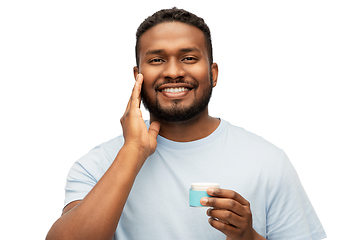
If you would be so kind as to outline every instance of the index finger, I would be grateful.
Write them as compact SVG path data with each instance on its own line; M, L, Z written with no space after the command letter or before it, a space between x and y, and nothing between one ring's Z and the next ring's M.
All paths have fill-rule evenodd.
M136 78L135 84L133 88L132 93L131 95L125 111L125 113L128 112L131 106L135 106L139 108L140 108L141 98L141 89L143 81L143 75L140 73L139 73Z
M223 189L219 188L209 188L208 190L207 188L207 193L211 196L221 198L227 198L232 199L236 201L245 206L249 205L249 202L239 194L236 192L232 190Z

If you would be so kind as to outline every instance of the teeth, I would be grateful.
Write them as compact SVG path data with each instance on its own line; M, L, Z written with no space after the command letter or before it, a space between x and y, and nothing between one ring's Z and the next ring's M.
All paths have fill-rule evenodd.
M166 88L161 91L163 91L173 93L177 93L186 91L189 89L182 87L178 87L180 88Z

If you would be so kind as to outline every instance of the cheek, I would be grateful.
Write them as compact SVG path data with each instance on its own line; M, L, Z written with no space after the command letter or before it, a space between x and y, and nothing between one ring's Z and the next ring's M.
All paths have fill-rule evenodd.
M210 70L207 65L201 66L197 65L199 66L192 66L185 70L187 71L188 75L195 79L198 83L198 84L202 84L206 83L207 84L210 80Z
M143 73L144 79L143 86L149 87L153 85L159 77L160 75L159 69L155 69L143 68L141 71L142 75Z
M207 62L207 61L204 60L206 59L202 59L201 61L195 64L186 65L184 66L184 70L188 72L190 74L194 76L196 76L202 78L209 77L210 68Z
M143 74L144 80L142 86L142 94L145 94L148 100L150 101L154 101L156 93L154 91L154 85L156 81L157 78L154 75L147 71L142 71L144 72L140 72Z

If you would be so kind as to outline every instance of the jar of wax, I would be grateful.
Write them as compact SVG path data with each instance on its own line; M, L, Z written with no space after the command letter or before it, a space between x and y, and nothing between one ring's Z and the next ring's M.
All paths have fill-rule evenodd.
M191 188L189 191L189 205L192 207L206 207L200 204L200 199L203 197L211 197L211 196L207 194L207 189L210 188L220 188L220 184L216 183L193 183L191 184Z

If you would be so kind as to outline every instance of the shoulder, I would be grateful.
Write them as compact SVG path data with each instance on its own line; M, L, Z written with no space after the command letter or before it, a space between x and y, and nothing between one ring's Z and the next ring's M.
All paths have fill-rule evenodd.
M119 136L101 144L100 144L92 149L86 154L79 159L79 160L74 163L79 166L88 172L93 174L96 179L99 179L102 175L109 167L112 163L124 143L124 139L122 135Z
M231 123L224 121L224 123L226 126L225 130L226 136L231 142L239 147L244 148L251 151L265 151L268 153L272 152L277 153L283 152L283 150L278 147L260 136L245 129L244 128L233 125Z
M242 167L246 166L246 169L251 169L257 173L261 174L264 177L268 177L276 180L286 166L290 164L290 162L285 152L280 148L258 135L246 130L243 128L227 123L227 126L222 138L219 142L221 152L225 152L229 155L235 156L231 158L233 164L238 164Z
M89 152L85 157L88 155L89 155L96 154L94 155L103 154L105 158L106 157L112 156L115 154L117 154L120 149L123 145L124 144L124 140L123 135L121 135L119 136L101 144L100 144L91 150Z

